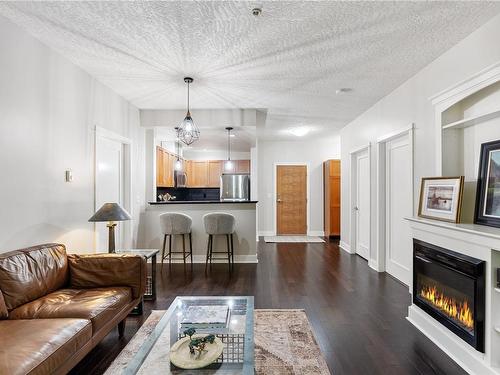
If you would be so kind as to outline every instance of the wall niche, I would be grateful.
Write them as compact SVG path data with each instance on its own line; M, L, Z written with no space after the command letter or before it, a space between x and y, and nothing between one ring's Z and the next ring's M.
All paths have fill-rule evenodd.
M441 159L443 176L465 176L465 185L462 212L462 222L469 223L473 222L476 187L478 173L481 144L487 142L500 139L500 80L475 92L452 105L441 113L442 149Z

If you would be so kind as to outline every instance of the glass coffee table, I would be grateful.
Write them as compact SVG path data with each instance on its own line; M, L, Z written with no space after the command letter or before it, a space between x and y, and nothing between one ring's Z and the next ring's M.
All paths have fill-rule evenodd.
M177 297L152 330L150 334L141 345L123 372L125 374L231 374L254 375L254 301L252 296L236 296L234 297ZM220 306L227 306L229 311L226 325L219 324L210 328L197 328L196 332L202 334L214 334L223 342L223 353L212 365L198 370L182 370L170 363L169 356L170 347L181 338L186 336L182 333L186 328L185 317L194 310L201 314L205 311L209 312L214 309L220 309Z

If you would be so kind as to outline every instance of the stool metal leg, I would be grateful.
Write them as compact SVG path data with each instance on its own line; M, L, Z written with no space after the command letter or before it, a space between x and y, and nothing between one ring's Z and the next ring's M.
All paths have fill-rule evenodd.
M166 239L167 235L165 234L164 236L162 250L161 261L162 265L161 263L161 269L163 269L163 262L165 258L165 253Z
M189 236L189 245L190 251L191 265L193 265L193 257L192 240L192 234L190 231Z
M233 235L231 232L230 236L231 244L231 252L232 266L234 266L234 248Z
M174 235L170 234L169 237L169 265L171 265L172 253L172 236Z
M228 258L228 263L229 271L231 271L231 251L230 242L230 238L229 234L226 234L227 253Z
M206 260L206 264L205 271L207 271L207 269L210 253L211 236L212 235L209 235L207 243L207 249Z
M182 240L183 252L183 257L184 267L186 264L186 260L185 249L186 251L185 246L185 235L183 232L182 236Z

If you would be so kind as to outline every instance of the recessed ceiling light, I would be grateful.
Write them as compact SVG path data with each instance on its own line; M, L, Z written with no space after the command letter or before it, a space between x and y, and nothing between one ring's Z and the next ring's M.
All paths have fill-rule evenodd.
M350 88L339 88L336 90L336 94L344 94L349 92L353 90Z
M297 128L293 128L289 129L289 133L290 133L295 136L299 137L304 136L309 133L310 129L307 127L295 127Z
M253 9L252 10L252 14L257 17L261 15L262 11L262 9L257 7Z

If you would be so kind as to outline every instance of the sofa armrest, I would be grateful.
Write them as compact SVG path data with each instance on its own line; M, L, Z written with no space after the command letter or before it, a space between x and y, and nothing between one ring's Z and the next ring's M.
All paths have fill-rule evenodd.
M138 255L120 254L90 254L88 255L68 255L68 260L70 272L70 286L76 288L92 288L112 286L129 286L132 291L132 295L134 299L144 296L146 285L146 261L144 257Z

